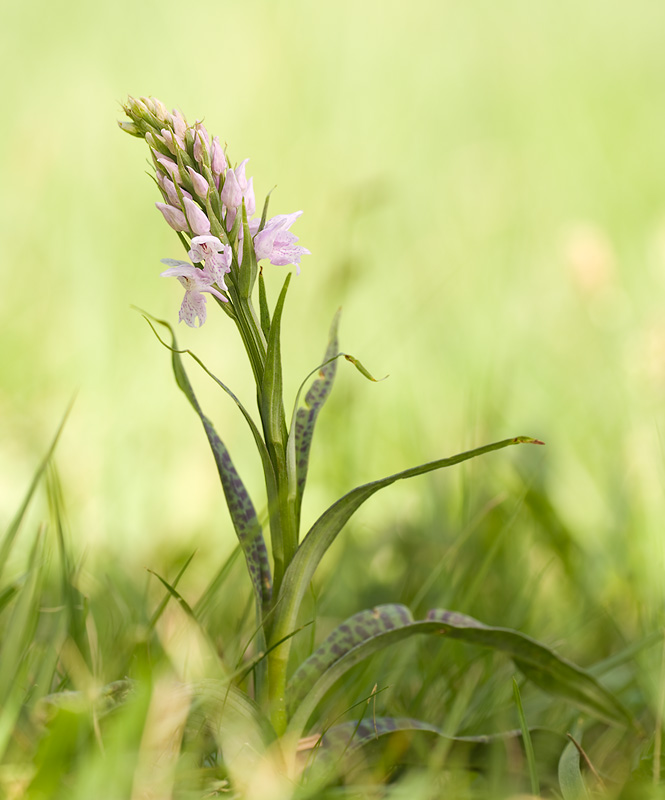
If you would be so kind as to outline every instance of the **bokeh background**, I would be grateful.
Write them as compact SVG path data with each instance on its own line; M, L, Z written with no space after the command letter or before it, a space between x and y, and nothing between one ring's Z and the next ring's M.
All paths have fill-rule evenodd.
M489 441L525 433L546 440L547 448L517 448L458 470L396 486L357 515L353 535L375 542L371 566L389 572L390 555L380 549L385 530L430 519L438 497L450 504L451 538L477 485L490 486L496 497L519 498L528 485L544 486L561 522L586 554L590 569L623 565L621 592L633 577L658 596L662 575L665 240L665 5L657 0L626 3L514 0L478 2L361 0L205 2L54 2L4 3L0 31L3 95L0 204L0 519L9 520L72 395L77 397L56 455L73 534L89 551L99 545L121 557L141 561L166 542L185 549L194 541L227 552L233 545L232 532L201 426L172 380L168 356L131 304L176 323L181 289L159 277L161 257L181 257L180 243L153 206L157 191L147 175L147 148L116 128L125 95L152 94L220 136L235 161L247 157L259 199L273 187L271 212L305 211L294 230L312 253L291 288L285 317L283 349L289 398L323 353L329 320L343 306L342 345L385 381L372 385L341 364L336 392L320 421L305 509L306 521L356 483ZM223 314L213 314L202 330L179 329L180 343L190 347L251 406L251 380L236 333ZM260 466L236 408L191 366L198 390L253 494L261 496ZM269 290L275 298L286 269L267 266Z

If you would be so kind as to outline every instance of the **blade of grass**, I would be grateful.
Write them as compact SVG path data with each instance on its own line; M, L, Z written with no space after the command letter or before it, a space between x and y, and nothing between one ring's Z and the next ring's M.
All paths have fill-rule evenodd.
M513 676L513 692L518 714L522 736L528 767L531 786L531 791L534 796L540 796L540 786L534 751L529 729L526 721L517 680Z

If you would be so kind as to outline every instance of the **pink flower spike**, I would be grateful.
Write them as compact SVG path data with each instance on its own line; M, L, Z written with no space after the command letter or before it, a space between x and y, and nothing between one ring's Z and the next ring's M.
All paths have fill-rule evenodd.
M162 203L155 203L156 207L160 210L168 224L176 231L187 231L189 227L185 216L181 210L170 205Z
M164 277L176 277L185 289L185 296L182 302L179 314L179 321L185 321L188 326L195 327L197 317L199 327L205 322L207 314L206 307L206 301L202 293L210 293L225 303L229 300L213 287L214 277L206 270L198 269L187 262L170 259L162 259L162 263L171 267L160 274Z
M191 260L196 263L204 262L206 270L213 276L220 289L227 290L223 276L231 270L232 250L230 246L226 246L215 236L207 235L194 237L191 242L192 247L188 253Z
M215 136L212 143L211 162L211 166L214 177L219 177L222 171L227 168L226 159L224 153L217 136Z
M236 209L240 206L242 199L242 191L239 185L235 173L231 168L226 170L224 185L221 194L222 203L229 209Z
M186 167L190 176L195 191L198 196L205 200L207 196L209 188L208 183L202 175L194 170L190 167Z
M207 217L195 202L187 198L184 198L185 214L190 228L194 234L199 235L209 234L211 229L210 222Z

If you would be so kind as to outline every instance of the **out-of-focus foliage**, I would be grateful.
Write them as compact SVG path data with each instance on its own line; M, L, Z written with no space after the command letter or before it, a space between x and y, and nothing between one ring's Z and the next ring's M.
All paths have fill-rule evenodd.
M150 93L204 120L238 159L249 155L259 197L273 187L273 212L304 208L300 240L314 252L293 286L284 345L287 387L294 387L317 361L333 311L343 304L342 345L390 381L371 387L347 373L321 426L306 517L352 483L519 430L547 440L549 451L536 457L565 517L598 553L612 553L642 570L656 533L650 522L663 510L659 407L665 385L665 335L660 304L665 282L663 47L660 38L665 12L661 4L643 0L633 4L511 1L506 3L366 2L195 2L186 8L168 1L154 4L15 4L4 11L0 47L4 80L0 203L2 372L0 378L0 509L7 516L68 399L79 393L60 457L65 488L87 537L147 547L156 536L177 540L199 529L230 536L205 443L170 378L167 360L131 303L176 321L180 289L158 278L160 256L182 257L178 242L152 205L158 194L144 172L144 153L114 127L125 94ZM181 334L237 391L250 391L235 333L222 314L204 331ZM211 411L253 489L261 480L233 407L209 393ZM369 512L373 528L418 509L419 488L414 485ZM652 589L663 562L650 560ZM639 523L641 543L627 545ZM300 335L320 327L320 340Z

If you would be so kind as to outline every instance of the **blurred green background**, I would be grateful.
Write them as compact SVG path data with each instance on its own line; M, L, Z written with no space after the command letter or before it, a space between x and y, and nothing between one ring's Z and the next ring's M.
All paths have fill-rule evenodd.
M73 531L89 550L99 543L142 559L161 542L207 541L212 549L231 550L233 535L201 426L173 381L167 355L131 303L175 323L182 292L175 282L160 279L160 257L182 257L179 242L152 205L158 194L147 172L147 148L116 128L126 94L152 94L220 136L234 161L247 157L259 199L272 188L271 212L305 211L294 230L311 252L289 294L282 342L289 397L323 353L330 318L343 305L342 346L387 381L371 385L342 364L335 395L322 416L314 451L304 521L356 483L486 442L521 433L543 438L548 447L494 455L476 466L395 487L360 513L354 530L380 542L385 525L416 525L438 492L462 507L476 480L519 495L521 480L543 484L593 565L618 563L658 598L663 570L663 393L665 389L665 47L665 5L659 0L626 3L514 0L495 2L249 0L244 2L38 3L4 5L0 29L3 93L1 214L0 518L10 518L73 393L77 398L57 454ZM179 329L180 343L192 348L251 405L251 379L236 332L223 314L213 314L202 330ZM191 367L201 396L252 492L261 498L260 467L238 412ZM286 269L266 266L274 298Z

